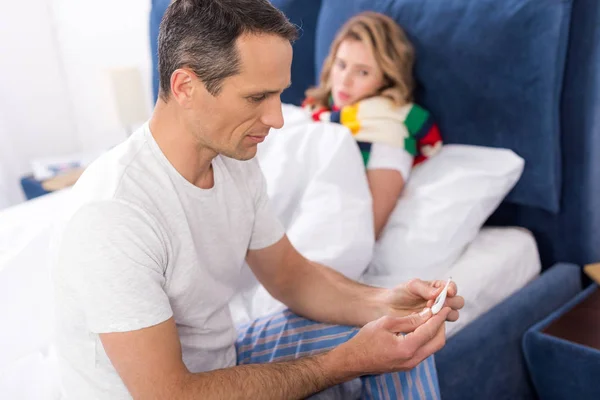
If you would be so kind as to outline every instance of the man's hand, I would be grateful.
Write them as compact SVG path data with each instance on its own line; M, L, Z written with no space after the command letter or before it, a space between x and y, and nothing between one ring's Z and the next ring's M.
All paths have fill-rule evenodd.
M387 291L381 295L384 306L387 310L386 314L400 316L408 315L416 312L420 312L423 308L432 306L436 298L441 292L447 281L437 280L431 282L414 279L407 282ZM449 286L444 306L450 307L450 311L447 317L447 321L456 321L459 317L459 311L464 305L464 298L457 295L457 285L452 281Z
M307 261L291 244L285 235L278 243L264 249L249 251L247 261L255 275L273 297L285 304L296 313L313 320L336 324L362 326L385 315L404 316L420 311L431 305L446 283L442 281L427 282L415 279L390 290L363 285L347 278L338 272L324 266ZM464 306L464 299L457 295L457 286L451 282L447 295L445 304L452 309L447 320L456 321L459 316L458 310Z
M444 323L451 308L445 307L433 317L430 310L404 317L383 317L367 324L349 341L326 353L286 362L245 365L200 373L191 373L183 363L180 344L175 323L173 318L154 326L130 332L106 333L99 335L105 351L133 398L140 399L151 399L166 398L179 400L196 399L245 399L249 398L272 399L286 399L305 398L326 388L366 374L371 374L410 370L445 345Z
M418 314L413 314L403 317L385 316L369 323L362 328L356 336L346 343L331 351L331 355L344 363L346 368L359 374L376 374L409 370L415 367L422 361L442 348L445 344L445 322L452 309L445 307L433 317L429 308Z

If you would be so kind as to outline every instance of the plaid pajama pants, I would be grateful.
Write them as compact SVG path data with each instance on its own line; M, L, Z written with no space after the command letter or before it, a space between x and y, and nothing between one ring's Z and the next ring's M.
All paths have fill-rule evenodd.
M288 310L263 317L251 323L239 327L236 345L238 365L286 361L327 351L345 342L354 336L359 330L354 327L332 325L314 322L306 319ZM409 400L440 399L439 388L433 355L427 359L411 371L367 376L327 390L314 396L315 399L343 398L380 399L405 399Z

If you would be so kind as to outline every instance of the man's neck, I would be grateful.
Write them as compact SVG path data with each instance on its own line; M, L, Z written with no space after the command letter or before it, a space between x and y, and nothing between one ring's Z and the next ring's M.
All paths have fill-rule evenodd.
M176 113L174 109L162 100L158 100L149 124L151 133L162 152L177 171L187 180L198 187L206 189L211 188L214 184L214 180L212 166L212 161L217 155L215 152L201 145L185 125L182 120Z

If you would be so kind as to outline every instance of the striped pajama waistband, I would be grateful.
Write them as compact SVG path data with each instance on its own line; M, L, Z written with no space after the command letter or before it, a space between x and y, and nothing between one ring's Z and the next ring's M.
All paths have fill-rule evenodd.
M328 351L352 338L359 330L353 327L319 323L306 319L288 310L266 316L251 323L239 327L236 345L238 365L287 361ZM408 399L415 400L440 398L435 362L432 355L411 371L367 376L321 393L313 397L320 399L347 399L352 398L375 399Z

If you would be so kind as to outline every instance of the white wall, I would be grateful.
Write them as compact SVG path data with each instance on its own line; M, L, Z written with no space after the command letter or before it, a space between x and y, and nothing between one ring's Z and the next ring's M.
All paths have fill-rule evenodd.
M110 68L135 67L141 72L148 116L151 110L151 65L148 32L149 28L148 24L150 8L150 0L104 0L100 1L78 0L51 0L53 4L53 13L58 29L58 40L68 80L67 84L69 95L74 104L75 123L77 134L83 150L95 150L111 146L123 140L126 136L119 119L109 73Z
M4 117L0 113L0 210L22 201L23 199L23 194L19 186L18 178L23 170L13 152L14 147L12 137L6 129L6 125L4 121Z
M79 150L79 143L75 129L74 118L65 84L65 77L61 68L61 61L55 41L47 0L31 0L29 1L13 1L3 6L0 18L0 114L2 129L0 133L3 137L0 143L3 148L0 154L3 173L3 187L10 187L14 188L19 176L29 171L29 160L35 157L44 156L50 153L57 155L67 154ZM14 200L15 194L11 193L9 197Z
M127 136L119 118L112 83L108 71L113 68L137 68L141 74L143 97L148 118L151 111L151 72L148 27L150 0L30 0L26 1L6 1L0 14L0 115L3 128L0 155L0 165L4 164L0 180L9 181L7 186L0 181L0 188L13 187L18 178L31 170L30 163L33 158L65 155L86 151L98 151L117 144ZM7 151L14 156L8 160Z

